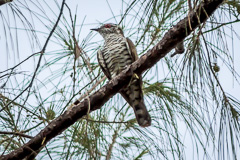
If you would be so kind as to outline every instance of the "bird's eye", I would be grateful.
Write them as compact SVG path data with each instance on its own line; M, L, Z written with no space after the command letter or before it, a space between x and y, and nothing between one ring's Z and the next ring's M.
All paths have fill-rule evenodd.
M109 24L105 24L105 28L111 28L111 25Z

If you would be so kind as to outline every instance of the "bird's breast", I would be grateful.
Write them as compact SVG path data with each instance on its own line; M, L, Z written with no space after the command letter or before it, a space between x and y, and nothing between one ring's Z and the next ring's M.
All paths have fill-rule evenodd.
M112 76L113 77L120 73L121 71L125 69L126 66L131 64L132 62L131 54L130 54L126 45L126 41L124 39L118 38L119 39L115 39L107 41L106 42L103 49L102 50L103 57L105 61L109 71Z

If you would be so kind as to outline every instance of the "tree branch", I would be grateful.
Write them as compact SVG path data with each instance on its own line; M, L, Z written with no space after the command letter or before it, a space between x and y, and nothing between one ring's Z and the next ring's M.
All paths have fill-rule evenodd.
M205 22L223 1L224 0L204 0L198 7L195 11L190 12L188 16L179 22L166 33L161 41L138 60L131 65L117 76L100 89L88 97L88 99L85 99L74 107L66 111L60 116L55 119L38 134L32 139L27 143L18 149L0 158L5 159L22 159L32 153L32 151L37 151L44 146L53 138L62 132L82 117L87 114L89 102L91 104L90 108L90 112L100 108L105 103L114 95L124 86L129 82L134 72L135 73L140 75L145 71L153 66L162 58L169 52L180 42L185 38L197 27L202 23Z
M121 126L120 124L116 130L115 130L113 135L112 136L112 142L109 146L109 148L107 152L106 160L110 160L111 159L112 151L113 147L116 142L117 136L118 138L118 133L121 127Z

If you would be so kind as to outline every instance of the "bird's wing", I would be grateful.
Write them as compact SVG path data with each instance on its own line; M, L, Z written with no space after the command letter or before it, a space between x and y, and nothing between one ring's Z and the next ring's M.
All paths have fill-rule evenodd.
M139 125L143 127L146 127L151 125L151 118L148 112L144 103L142 88L142 76L140 75L136 76L136 74L134 74L131 80L129 85L126 87L121 89L120 93L129 104L133 107L135 114L137 120ZM133 61L132 62L136 61L138 58L138 57L135 45L133 43L129 38L126 38L126 43L129 53L132 58Z
M110 75L108 68L107 70L107 66L102 54L102 51L100 50L98 50L97 55L97 57L100 67L104 73L107 77L109 79L111 79L111 73Z
M126 44L129 52L133 60L133 62L137 60L138 58L138 56L136 48L132 41L128 38L126 38L127 42L126 40L127 43Z
M126 38L126 44L130 55L131 55L133 62L137 60L138 58L138 56L135 45L133 43L129 38ZM132 103L129 96L123 88L120 92L121 94L127 102L131 105L132 105ZM135 78L135 85L139 86L141 89L142 83L142 79L141 74L140 76L139 74L137 79L135 76L131 79L134 80ZM142 92L140 88L140 99L142 99L143 95L142 97ZM128 87L129 89L132 87ZM131 81L130 83L132 83Z

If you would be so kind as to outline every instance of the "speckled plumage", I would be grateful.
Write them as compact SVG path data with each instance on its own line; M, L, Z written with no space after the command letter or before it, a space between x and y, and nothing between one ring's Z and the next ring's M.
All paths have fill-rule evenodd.
M105 24L97 29L91 29L99 32L103 37L105 41L104 46L98 51L97 55L99 64L107 78L111 79L117 75L122 71L129 65L138 59L137 53L135 47L130 39L124 37L123 33L120 27L114 24ZM141 75L133 76L129 86L123 88L120 92L125 99L133 108L138 122L141 127L146 127L151 125L151 118L147 110L143 100L142 85L142 79Z

